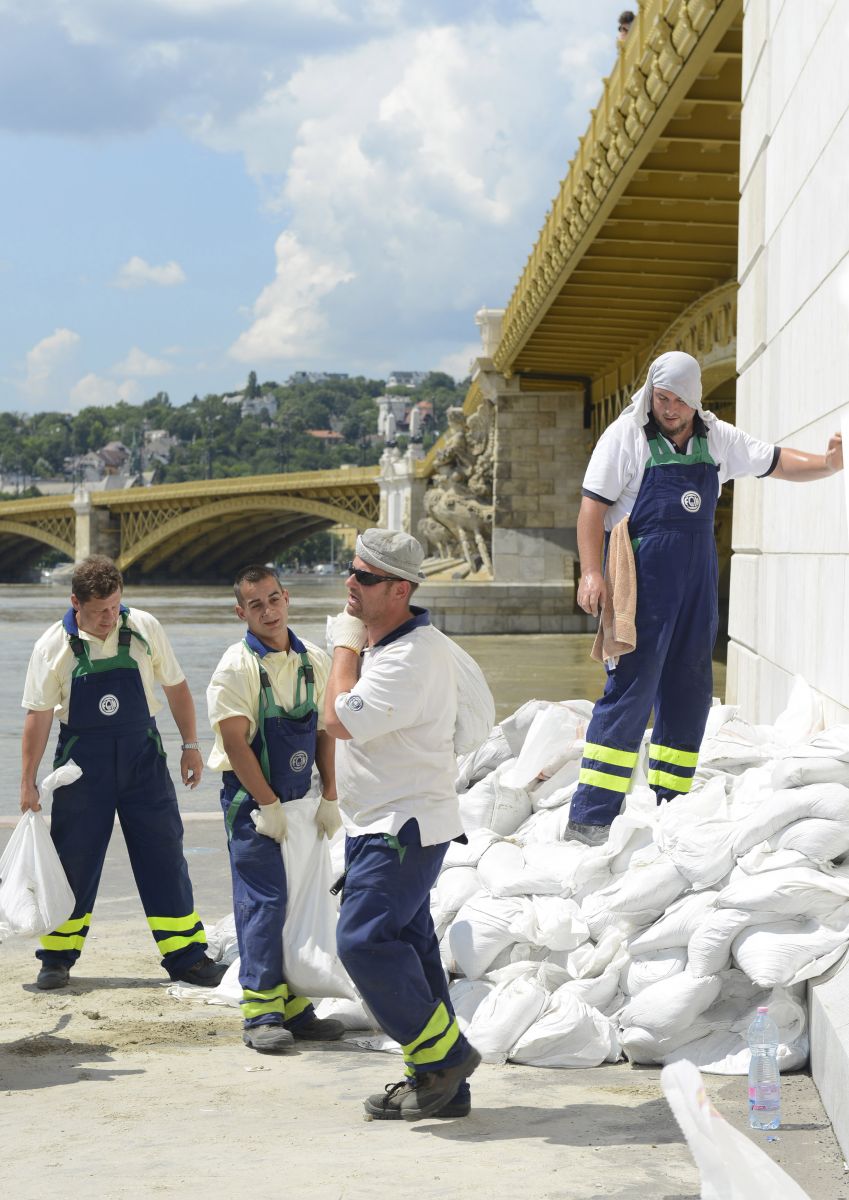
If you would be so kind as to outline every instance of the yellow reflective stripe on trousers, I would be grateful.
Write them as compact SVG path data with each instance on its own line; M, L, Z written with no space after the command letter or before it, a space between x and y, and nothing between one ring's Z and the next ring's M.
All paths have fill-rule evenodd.
M157 940L157 947L163 956L176 950L182 949L193 943L200 943L206 945L207 941L205 931L202 929L189 936L176 936L162 940Z
M421 1034L412 1042L401 1047L409 1071L410 1066L421 1066L442 1060L458 1040L460 1032L456 1019L450 1018L444 1003L440 1002ZM433 1042L434 1037L439 1040Z
M647 779L649 786L660 786L684 794L690 791L692 783L692 777L682 777L663 771L653 769L648 772Z
M580 783L603 788L616 792L625 793L630 789L630 778L608 774L603 772L582 767L579 776Z
M633 768L637 761L638 753L624 751L588 742L584 745L583 758L618 766Z
M686 768L695 768L698 761L698 752L691 752L672 748L652 743L649 748L649 757L656 761L660 761Z
M73 950L79 951L83 948L92 914L89 912L82 917L64 922L49 934L40 938L41 947L46 950L62 951Z
M306 1010L310 1006L311 1000L307 997L295 996L285 1002L284 1015L286 1021L292 1020Z
M196 924L200 923L199 913L195 911L182 917L166 917L160 916L146 918L151 931L171 931L192 929Z
M263 991L253 991L249 989L243 989L243 996L240 1007L245 1020L272 1013L283 1015L288 994L288 986L283 983L274 988Z

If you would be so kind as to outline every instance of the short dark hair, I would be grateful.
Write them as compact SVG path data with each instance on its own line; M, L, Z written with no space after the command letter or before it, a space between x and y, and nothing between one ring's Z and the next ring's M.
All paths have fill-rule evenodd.
M86 558L76 565L72 575L71 586L72 593L80 603L85 603L92 599L103 599L112 595L116 590L123 591L123 579L120 571L111 559L103 555L93 555Z
M257 583L263 579L272 578L279 583L279 576L273 568L258 564L251 564L240 569L235 578L233 585L234 593L238 602L242 604L241 584L246 583Z
M635 20L635 15L633 11L629 10L625 10L619 15L618 22L619 25L629 25Z

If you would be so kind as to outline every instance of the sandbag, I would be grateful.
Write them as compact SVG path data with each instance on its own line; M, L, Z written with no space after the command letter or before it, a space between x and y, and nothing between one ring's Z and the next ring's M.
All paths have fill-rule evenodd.
M537 981L524 977L520 977L511 981L497 984L483 999L476 1009L468 1028L466 1036L486 1063L504 1064L511 1047L520 1035L536 1021L545 1008L548 1000L548 993Z
M74 910L75 900L42 812L28 810L18 821L0 860L0 937L16 936L37 936L46 934L68 920ZM51 796L54 789L69 784L82 775L81 769L70 761L47 776L40 789L40 801L43 805Z
M531 930L535 927L533 907L527 898L494 898L482 894L467 902L458 913L446 935L452 959L461 973L470 979L477 979L485 975L499 954L521 940L529 942Z
M594 1067L605 1061L614 1062L621 1056L618 1039L614 1025L599 1012L581 1001L565 985L551 996L542 1015L518 1037L509 1052L509 1061L520 1064L550 1067Z
M511 835L531 813L531 801L526 789L512 787L503 782L503 778L512 760L508 760L467 791L459 796L460 815L466 834L484 828L503 836Z
M456 676L457 712L454 734L454 750L457 755L466 755L478 749L487 739L495 723L495 702L483 672L475 660L451 638L440 631L434 631L447 643L453 656Z
M698 978L687 970L647 987L637 996L632 998L620 1014L620 1021L623 1028L634 1025L651 1032L666 1035L683 1027L709 1008L721 991L721 978L717 975Z
M292 992L312 998L331 996L346 999L356 999L356 991L337 954L336 943L337 904L330 891L334 881L327 838L321 837L314 820L319 801L317 796L308 795L286 803L287 835L280 847L286 874L287 901L283 935L284 967L286 981Z
M469 787L487 775L499 765L514 756L499 726L495 726L490 732L486 740L477 749L462 757L458 762L458 773L455 783L455 790L459 793L466 791Z
M685 895L669 906L664 914L652 925L629 941L629 951L636 956L643 955L649 951L687 945L707 912L714 907L718 891L704 891Z
M687 948L683 946L647 952L644 956L632 959L622 972L622 990L630 997L636 996L647 987L662 980L667 979L683 970L687 962Z
M526 788L538 780L551 778L570 759L580 760L583 748L583 741L587 726L587 719L567 704L554 703L536 713L515 762L505 777L505 782L512 786Z

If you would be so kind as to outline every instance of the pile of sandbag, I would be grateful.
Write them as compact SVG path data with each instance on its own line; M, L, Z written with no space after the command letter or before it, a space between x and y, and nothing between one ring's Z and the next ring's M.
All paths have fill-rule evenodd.
M799 679L786 711L773 726L750 726L729 705L713 708L691 794L659 808L645 782L648 733L625 805L605 846L591 848L567 839L568 802L575 790L590 706L583 701L549 704L532 700L494 731L484 745L460 764L458 783L468 845L452 844L432 897L433 914L461 1025L486 1059L549 1066L595 1065L624 1053L634 1063L667 1063L686 1058L708 1072L745 1073L749 1061L745 1032L757 1005L768 1004L782 1034L779 1062L785 1070L804 1064L808 1051L804 983L837 962L849 944L849 868L838 861L849 851L849 726L824 729L815 694Z
M592 707L588 701L528 702L497 727L477 750L458 761L457 787L468 844L451 843L431 898L433 917L459 1023L485 1060L554 1067L593 1066L625 1056L632 1062L668 1064L685 1058L706 1072L745 1074L750 1056L744 1035L757 1006L767 1003L782 1035L778 1062L785 1071L805 1064L808 1053L805 984L841 959L849 941L849 831L849 725L824 729L819 701L803 680L797 680L787 709L772 726L750 726L732 706L716 705L711 711L691 793L659 807L646 783L650 731L646 735L627 800L605 846L589 847L568 838L567 823ZM339 1017L363 1045L381 1049L400 1049L380 1032L358 999L328 999L318 1005L319 1015ZM239 1003L235 973L217 1002ZM341 873L342 841L334 841L333 873Z

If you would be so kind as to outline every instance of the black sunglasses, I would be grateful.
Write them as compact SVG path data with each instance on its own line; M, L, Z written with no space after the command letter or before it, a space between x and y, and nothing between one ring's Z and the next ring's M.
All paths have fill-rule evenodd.
M350 562L347 567L348 574L352 575L356 578L357 582L366 587L370 587L380 583L401 581L396 577L383 575L357 568Z

